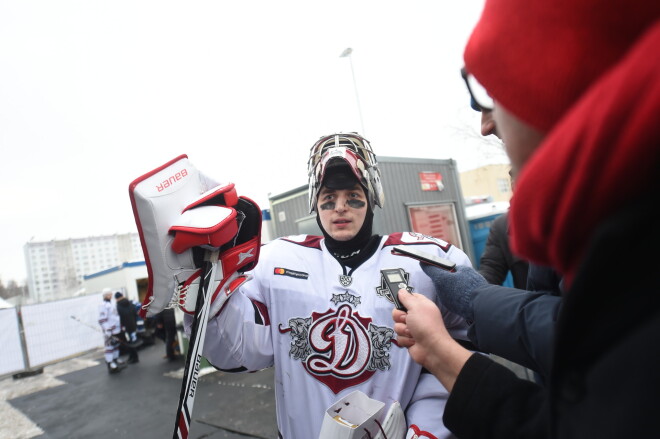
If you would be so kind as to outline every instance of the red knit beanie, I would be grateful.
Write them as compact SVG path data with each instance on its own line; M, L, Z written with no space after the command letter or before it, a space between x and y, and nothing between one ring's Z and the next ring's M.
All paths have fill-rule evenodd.
M475 76L497 102L520 119L543 132L548 132L562 116L596 79L615 63L654 20L660 11L660 0L486 0L485 7L465 49L464 56L467 71Z

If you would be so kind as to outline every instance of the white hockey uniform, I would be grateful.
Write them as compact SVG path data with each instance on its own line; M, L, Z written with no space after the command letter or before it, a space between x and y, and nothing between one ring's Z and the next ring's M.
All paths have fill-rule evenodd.
M106 362L110 362L117 359L119 356L119 344L112 336L120 333L121 329L120 318L115 305L110 301L104 301L99 306L98 310L99 316L99 323L105 335L105 345L104 354Z
M315 439L319 437L325 410L339 399L356 390L384 403L383 417L393 402L398 401L406 415L408 437L431 438L453 437L441 422L448 393L436 378L412 360L405 348L397 346L391 313L394 305L389 291L381 280L380 269L402 267L413 292L424 294L440 305L447 327L454 336L464 338L467 326L463 319L444 309L437 299L432 282L421 269L418 262L410 258L391 254L393 245L409 245L451 260L460 265L472 265L462 250L443 241L419 234L405 232L382 237L377 251L354 270L346 269L328 252L322 237L302 235L277 239L262 247L260 261L252 273L253 278L231 296L220 313L208 323L203 355L218 369L234 371L254 371L274 366L278 429L283 439Z

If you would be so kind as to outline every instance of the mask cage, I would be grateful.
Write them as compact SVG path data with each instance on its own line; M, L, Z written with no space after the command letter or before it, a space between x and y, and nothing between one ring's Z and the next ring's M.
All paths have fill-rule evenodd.
M365 188L372 208L376 205L382 208L384 200L380 172L375 155L372 150L370 144L367 140L356 133L339 133L322 137L311 147L308 163L309 190L308 192L310 213L314 211L317 198L325 172L327 163L334 159L342 159L347 163L360 182Z

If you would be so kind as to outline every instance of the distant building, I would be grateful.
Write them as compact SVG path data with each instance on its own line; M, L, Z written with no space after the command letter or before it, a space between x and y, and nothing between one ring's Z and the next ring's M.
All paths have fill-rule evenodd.
M273 239L272 222L270 211L270 209L262 209L262 220L261 239L261 243L263 244L267 243Z
M474 256L473 265L478 267L490 230L491 225L496 218L509 209L509 201L512 195L511 179L509 174L510 164L491 164L460 173L460 179L463 192L465 198L466 214L469 224ZM506 286L512 287L512 281L510 275L505 282Z
M119 266L128 261L144 260L138 233L119 234L36 242L29 242L25 244L24 249L26 263L29 295L32 302L43 302L70 297L74 296L82 286L84 276Z
M480 198L489 198L487 202L508 202L512 195L511 179L509 175L510 165L506 164L491 164L467 171L461 172L459 177L463 194L466 199L466 204L472 204Z
M95 273L89 274L84 276L82 294L100 293L106 287L116 291L120 291L131 301L143 302L146 296L148 288L148 271L146 265L146 261L141 261L125 262L120 265Z

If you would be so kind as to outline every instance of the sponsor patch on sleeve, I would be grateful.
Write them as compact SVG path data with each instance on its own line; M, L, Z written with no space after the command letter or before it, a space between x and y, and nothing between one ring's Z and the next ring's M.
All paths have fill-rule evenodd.
M308 273L297 271L291 270L289 269L276 267L275 269L274 267L274 275L280 275L287 276L300 279L308 279L309 276Z

